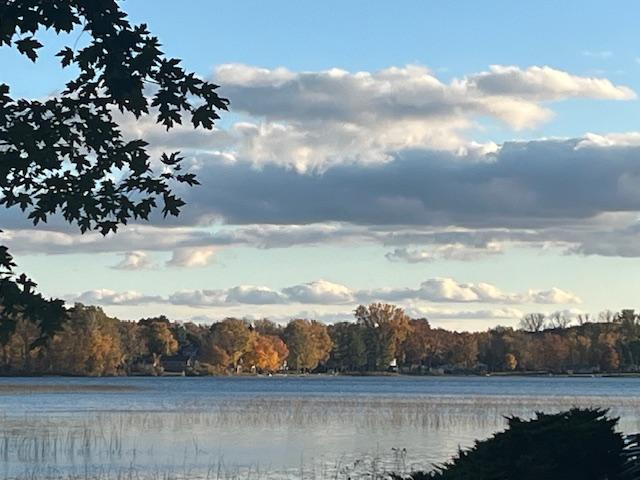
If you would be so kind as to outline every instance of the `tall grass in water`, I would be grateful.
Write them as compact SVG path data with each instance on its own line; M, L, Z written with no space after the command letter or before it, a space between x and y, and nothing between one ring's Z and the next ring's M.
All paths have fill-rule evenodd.
M503 428L505 415L531 416L535 410L558 411L573 405L582 406L614 405L610 414L622 417L629 431L640 431L640 398L560 397L537 398L512 396L458 397L416 397L409 399L394 397L363 398L359 397L309 397L297 398L270 396L242 400L187 401L153 410L86 412L57 412L52 415L0 416L0 478L117 479L260 479L301 478L322 480L348 478L383 479L388 471L398 472L429 468L432 461L441 461L452 455L460 444ZM388 448L371 455L353 452L323 457L312 451L294 466L275 466L258 455L251 462L224 462L225 455L233 457L233 451L220 451L213 442L222 432L237 431L246 436L242 443L251 443L255 431L263 440L266 432L326 432L329 428L347 435L357 431L372 439L376 434L392 439L399 449ZM425 455L425 451L444 438L449 442L434 456ZM376 450L376 445L370 445L365 447L370 451ZM406 441L410 437L423 445ZM408 451L401 447L411 445Z
M133 466L120 468L110 467L77 467L64 471L58 468L44 465L29 467L16 474L0 477L6 480L202 480L350 480L388 480L390 472L409 473L404 458L403 450L397 449L394 453L396 460L394 465L388 466L377 456L365 456L349 461L342 459L332 462L324 461L320 462L302 463L297 467L285 469L273 469L262 467L258 464L251 466L238 466L219 460L202 470L195 470L186 465L179 468L166 469L151 466L143 469Z

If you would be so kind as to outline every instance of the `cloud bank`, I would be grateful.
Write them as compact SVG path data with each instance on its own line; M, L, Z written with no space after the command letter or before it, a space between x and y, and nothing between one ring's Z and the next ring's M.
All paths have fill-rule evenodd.
M531 290L521 293L505 292L490 283L461 283L451 278L432 278L423 282L416 288L390 288L370 290L352 289L344 285L324 280L319 280L284 288L280 291L264 286L243 285L225 289L181 290L165 297L146 295L135 291L120 292L104 289L87 291L77 295L68 295L69 302L83 302L104 305L125 305L159 303L165 303L197 308L230 305L263 305L286 304L335 305L350 305L380 301L394 302L473 303L511 304L581 304L580 298L573 293L554 287L548 290Z

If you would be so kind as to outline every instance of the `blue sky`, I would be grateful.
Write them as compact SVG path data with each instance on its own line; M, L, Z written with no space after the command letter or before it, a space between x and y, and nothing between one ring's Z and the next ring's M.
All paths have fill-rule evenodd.
M232 111L211 135L179 131L166 136L149 122L126 123L126 129L152 138L156 153L179 144L201 176L204 186L187 196L189 204L180 222L135 226L112 238L81 237L71 229L55 225L33 230L16 221L13 212L0 212L0 222L21 266L37 280L45 294L102 305L109 312L125 319L166 312L177 319L211 320L229 315L267 316L279 320L303 314L329 321L345 319L359 301L395 301L414 315L426 315L436 324L459 329L483 329L496 324L514 325L523 312L565 310L571 314L635 306L640 281L638 236L640 148L640 46L637 22L640 6L637 2L412 2L260 2L160 1L126 0L122 5L136 23L144 22L159 36L166 54L182 58L186 67L221 84L221 92L230 98ZM73 34L70 40L51 37L35 66L6 48L0 49L0 81L11 85L13 94L34 97L54 94L72 73L60 70L52 54L63 45L84 40Z

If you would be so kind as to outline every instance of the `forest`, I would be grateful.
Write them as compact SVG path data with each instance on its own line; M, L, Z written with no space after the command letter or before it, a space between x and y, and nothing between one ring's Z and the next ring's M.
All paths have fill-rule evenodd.
M12 332L5 334L0 349L0 372L4 375L67 375L90 376L181 374L192 375L216 375L290 372L368 373L395 372L411 374L479 374L495 372L530 373L607 373L640 371L640 315L633 310L605 311L594 317L582 314L573 320L560 312L549 315L533 313L524 315L517 328L497 327L481 332L458 332L432 327L427 318L410 318L402 308L388 304L375 303L367 306L361 305L354 312L354 321L329 324L307 319L293 319L284 326L266 319L252 321L230 317L209 325L171 321L164 316L125 321L110 317L99 307L77 304L65 310L64 318L55 333L43 337L41 323L22 314L16 321Z

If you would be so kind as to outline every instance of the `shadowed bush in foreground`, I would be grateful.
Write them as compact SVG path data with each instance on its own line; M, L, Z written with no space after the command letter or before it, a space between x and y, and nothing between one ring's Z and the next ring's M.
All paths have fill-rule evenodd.
M508 428L483 441L477 441L471 449L459 452L458 457L431 472L415 472L409 478L415 480L543 480L620 480L624 461L621 455L624 444L622 435L614 430L618 420L606 417L607 410L597 409L574 409L556 414L537 413L534 419L528 420L512 417L508 419ZM403 478L395 475L396 480Z

